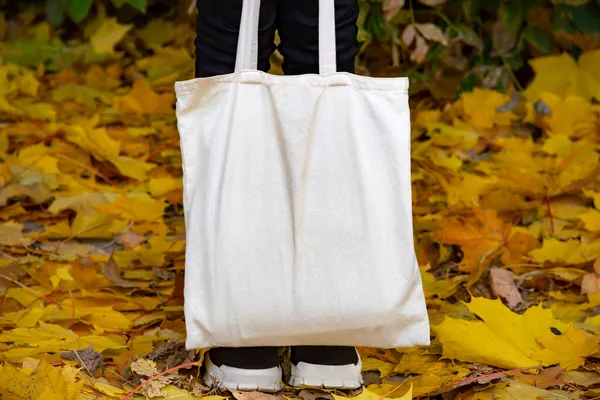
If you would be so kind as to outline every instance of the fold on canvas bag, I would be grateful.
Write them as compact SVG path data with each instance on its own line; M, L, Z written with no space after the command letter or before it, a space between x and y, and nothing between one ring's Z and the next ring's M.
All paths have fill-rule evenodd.
M231 74L176 83L178 128L180 133L184 175L184 202L186 229L185 287L184 294L188 348L229 346L345 345L390 348L429 344L429 327L424 296L413 243L410 164L410 124L407 78L371 78L336 72L334 0L319 0L319 75L276 76L257 71L259 0L244 0L235 72Z

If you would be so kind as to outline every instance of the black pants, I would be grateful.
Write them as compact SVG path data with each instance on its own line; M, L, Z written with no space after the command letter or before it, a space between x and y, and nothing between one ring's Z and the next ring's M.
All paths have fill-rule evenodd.
M266 72L269 68L269 57L276 47L274 43L275 30L277 30L280 38L279 52L284 56L283 69L284 74L291 75L310 73L318 73L318 0L262 0L260 11L258 69ZM230 73L234 71L236 53L243 0L197 0L198 10L196 48L196 77L207 77ZM354 59L358 51L356 23L359 11L357 0L335 0L337 67L338 72L354 72Z

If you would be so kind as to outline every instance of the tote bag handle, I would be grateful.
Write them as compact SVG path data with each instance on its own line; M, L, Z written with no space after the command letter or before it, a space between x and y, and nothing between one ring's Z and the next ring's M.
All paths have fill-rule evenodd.
M256 70L258 67L258 39L260 4L260 0L243 0L240 29L236 57L235 72L239 72L245 70ZM325 75L335 73L336 69L335 16L334 0L319 0L319 19L318 36L319 58L319 75Z

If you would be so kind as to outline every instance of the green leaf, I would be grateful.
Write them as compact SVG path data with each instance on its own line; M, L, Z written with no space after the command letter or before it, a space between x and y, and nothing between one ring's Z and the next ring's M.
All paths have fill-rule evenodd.
M92 4L92 0L66 0L67 10L70 17L74 22L79 23L83 21L88 14Z
M554 8L553 25L553 31L563 31L569 33L573 33L573 24L571 21L569 13L564 7L558 6Z
M484 43L482 39L469 27L465 25L460 24L454 26L454 29L457 34L457 37L466 44L475 48L478 54L482 54L484 49Z
M19 65L28 66L35 68L41 64L45 66L46 71L53 72L59 71L64 68L70 68L81 56L81 48L67 46L58 40L53 40L50 42L45 42L32 39L19 39L8 42L1 49L2 56L5 62L14 63Z
M528 26L525 30L523 34L524 39L530 44L538 50L544 53L549 53L551 50L551 41L549 37L540 30L532 26Z
M474 19L477 14L479 7L479 2L475 0L462 0L462 4L461 2L462 7L465 17L466 20L470 22L474 20Z
M113 0L113 5L114 3L115 7L120 8L126 4L130 5L133 8L143 13L145 13L147 8L147 0Z
M147 0L126 0L127 4L128 3L134 8L143 13L147 12L146 11L147 5Z
M506 59L506 62L509 67L513 70L517 70L521 68L524 64L524 61L521 55L516 55L516 56L509 58Z
M367 28L373 35L379 39L385 39L387 34L386 25L382 14L378 12L371 12L367 17L365 24Z
M46 18L49 24L53 27L57 27L63 24L66 15L65 8L65 4L64 0L46 0Z
M578 30L585 34L595 35L600 35L600 6L595 3L589 3L585 5L577 7L572 7L570 12L573 23Z
M523 21L524 17L524 10L520 2L516 1L511 2L507 2L502 9L501 14L502 22L508 31L512 32L516 32L520 27Z

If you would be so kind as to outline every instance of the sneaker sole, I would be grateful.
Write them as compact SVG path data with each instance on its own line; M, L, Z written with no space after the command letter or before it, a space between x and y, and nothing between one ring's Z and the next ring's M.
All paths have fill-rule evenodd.
M320 365L301 362L296 365L292 365L291 372L290 385L294 387L324 388L331 389L356 389L362 386L363 380L361 371L362 364L359 358L358 364L351 364L338 366Z
M206 367L206 372L204 376L204 380L206 385L212 388L225 388L230 390L249 391L276 392L283 389L282 376L282 370L280 366L264 369L256 369L258 370L236 368L224 365L220 366L213 364L207 354L205 363Z

